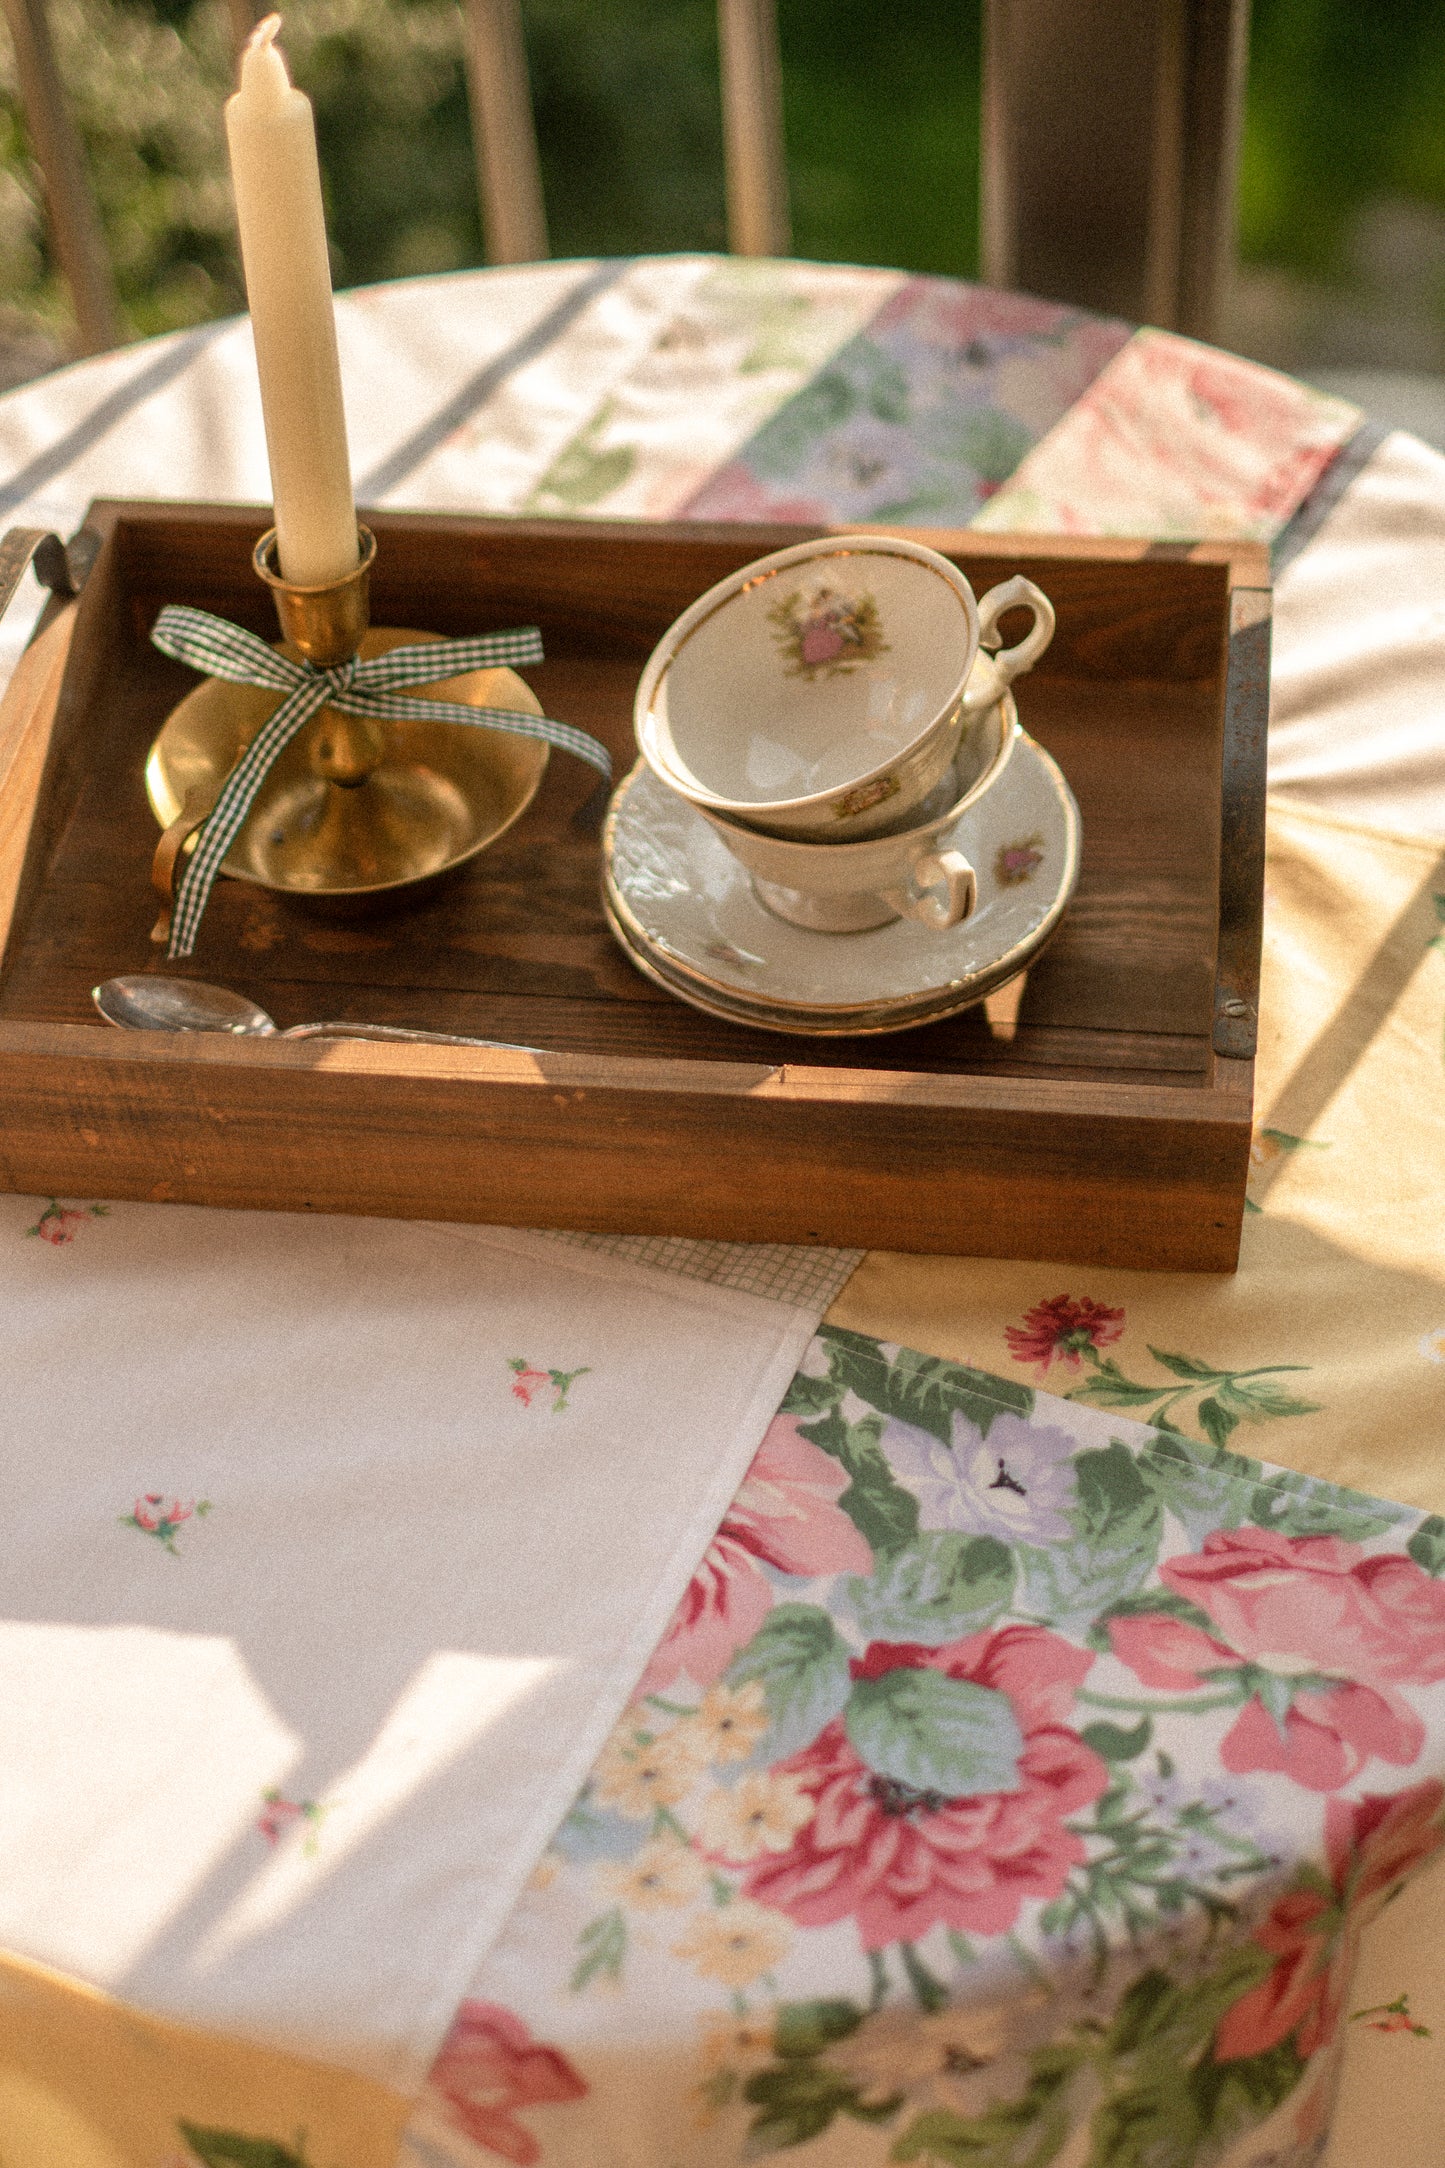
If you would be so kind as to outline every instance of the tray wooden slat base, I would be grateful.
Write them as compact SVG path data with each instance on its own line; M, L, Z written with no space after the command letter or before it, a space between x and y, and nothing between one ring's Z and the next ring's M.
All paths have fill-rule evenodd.
M928 1250L1227 1272L1235 1266L1248 1162L1252 1063L1214 1051L1225 995L1252 1001L1259 935L1258 869L1250 855L1262 821L1263 684L1241 664L1239 624L1256 640L1267 606L1264 552L932 534L981 587L1020 569L1048 590L1060 613L1055 646L1018 691L1022 722L1064 766L1084 814L1082 879L1063 927L1016 997L907 1034L850 1041L793 1040L719 1023L679 1004L634 972L605 931L598 889L599 804L586 770L555 756L535 804L512 832L436 891L372 916L321 916L246 883L218 883L190 972L249 993L285 1024L321 1016L418 1024L525 1042L538 1054L121 1034L93 1021L88 989L101 978L155 966L148 868L156 834L140 780L148 744L193 675L151 650L146 635L162 603L183 600L272 630L248 557L266 514L232 508L98 504L88 520L104 543L81 600L41 630L0 712L0 1184L16 1190ZM368 516L379 536L374 620L457 633L539 622L549 660L529 675L549 713L587 726L630 761L632 689L651 645L689 600L724 573L807 530ZM1220 868L1226 771L1231 858Z

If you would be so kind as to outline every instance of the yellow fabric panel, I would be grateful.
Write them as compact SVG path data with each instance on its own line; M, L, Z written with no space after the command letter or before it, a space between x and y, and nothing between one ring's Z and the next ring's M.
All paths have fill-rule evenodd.
M1228 1373L1283 1365L1275 1385L1315 1410L1242 1422L1227 1441L1235 1449L1410 1505L1445 1514L1445 947L1445 860L1437 843L1392 837L1276 802L1271 806L1255 1156L1239 1274L1223 1277L871 1253L833 1306L828 1321L1067 1395L1098 1375L1093 1360L1056 1359L1045 1372L1020 1362L1004 1334L1038 1304L1065 1293L1125 1313L1121 1335L1097 1350L1135 1384L1158 1386L1161 1399L1121 1411L1149 1421L1179 1380L1150 1350L1159 1349ZM1173 1402L1170 1420L1197 1436L1204 1385Z
M191 2168L197 2157L186 2145L181 2124L265 2139L293 2152L306 2168L391 2168L409 2105L385 2087L314 2062L219 2039L139 2013L124 2003L39 1966L0 1952L0 2161L4 2168Z

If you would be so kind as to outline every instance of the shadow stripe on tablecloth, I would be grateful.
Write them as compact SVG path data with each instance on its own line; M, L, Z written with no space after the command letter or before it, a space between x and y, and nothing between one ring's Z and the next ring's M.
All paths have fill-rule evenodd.
M0 514L8 515L37 490L55 479L137 407L179 377L214 339L235 327L235 318L210 323L168 342L163 352L106 396L85 417L28 462L0 488Z
M1289 563L1313 540L1325 520L1390 433L1386 427L1367 418L1343 446L1275 538L1271 548L1271 569L1276 580Z
M383 497L410 475L518 369L539 356L574 323L596 297L621 280L637 259L626 257L604 260L578 281L538 322L472 375L456 393L396 448L356 479L357 500L364 504Z

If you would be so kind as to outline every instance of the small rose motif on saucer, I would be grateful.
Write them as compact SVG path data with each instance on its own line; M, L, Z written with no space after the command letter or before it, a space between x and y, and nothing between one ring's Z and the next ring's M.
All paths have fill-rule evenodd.
M1001 887L1017 886L1029 880L1043 859L1043 837L1037 833L1000 847L995 858L995 877Z
M805 596L798 590L778 601L768 612L768 620L775 628L774 636L788 664L784 674L814 681L820 672L827 678L842 674L888 650L877 606L871 594L852 599L822 584Z

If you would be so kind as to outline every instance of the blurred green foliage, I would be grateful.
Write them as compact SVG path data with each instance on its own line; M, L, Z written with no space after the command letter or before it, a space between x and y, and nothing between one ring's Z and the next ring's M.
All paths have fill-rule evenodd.
M1398 196L1445 206L1445 0L1253 0L1249 96L1240 175L1240 250L1245 260L1277 264L1324 277L1341 275L1352 214L1371 197Z
M797 253L965 273L973 266L976 218L979 0L915 0L905 12L880 8L875 0L780 0L789 154ZM523 0L553 253L558 256L723 248L725 237L715 0ZM240 305L220 114L233 63L224 0L49 0L62 73L83 134L126 314L138 333L225 313ZM457 10L451 0L293 0L283 33L296 78L315 102L337 284L346 285L480 262L482 247ZM58 327L67 304L51 263L8 53L0 44L0 297Z
M779 0L796 253L968 275L976 262L980 0ZM1328 277L1342 273L1350 216L1367 197L1388 192L1445 204L1445 0L1254 0L1252 70L1241 179L1241 248L1245 257ZM225 0L49 0L62 72L84 136L125 311L140 334L228 312L241 305L220 115L234 65ZM553 250L558 256L723 247L724 229L715 0L523 0ZM338 285L475 264L483 256L455 0L292 0L284 36L297 78L316 104ZM67 309L49 254L6 42L0 38L0 301L61 328Z

